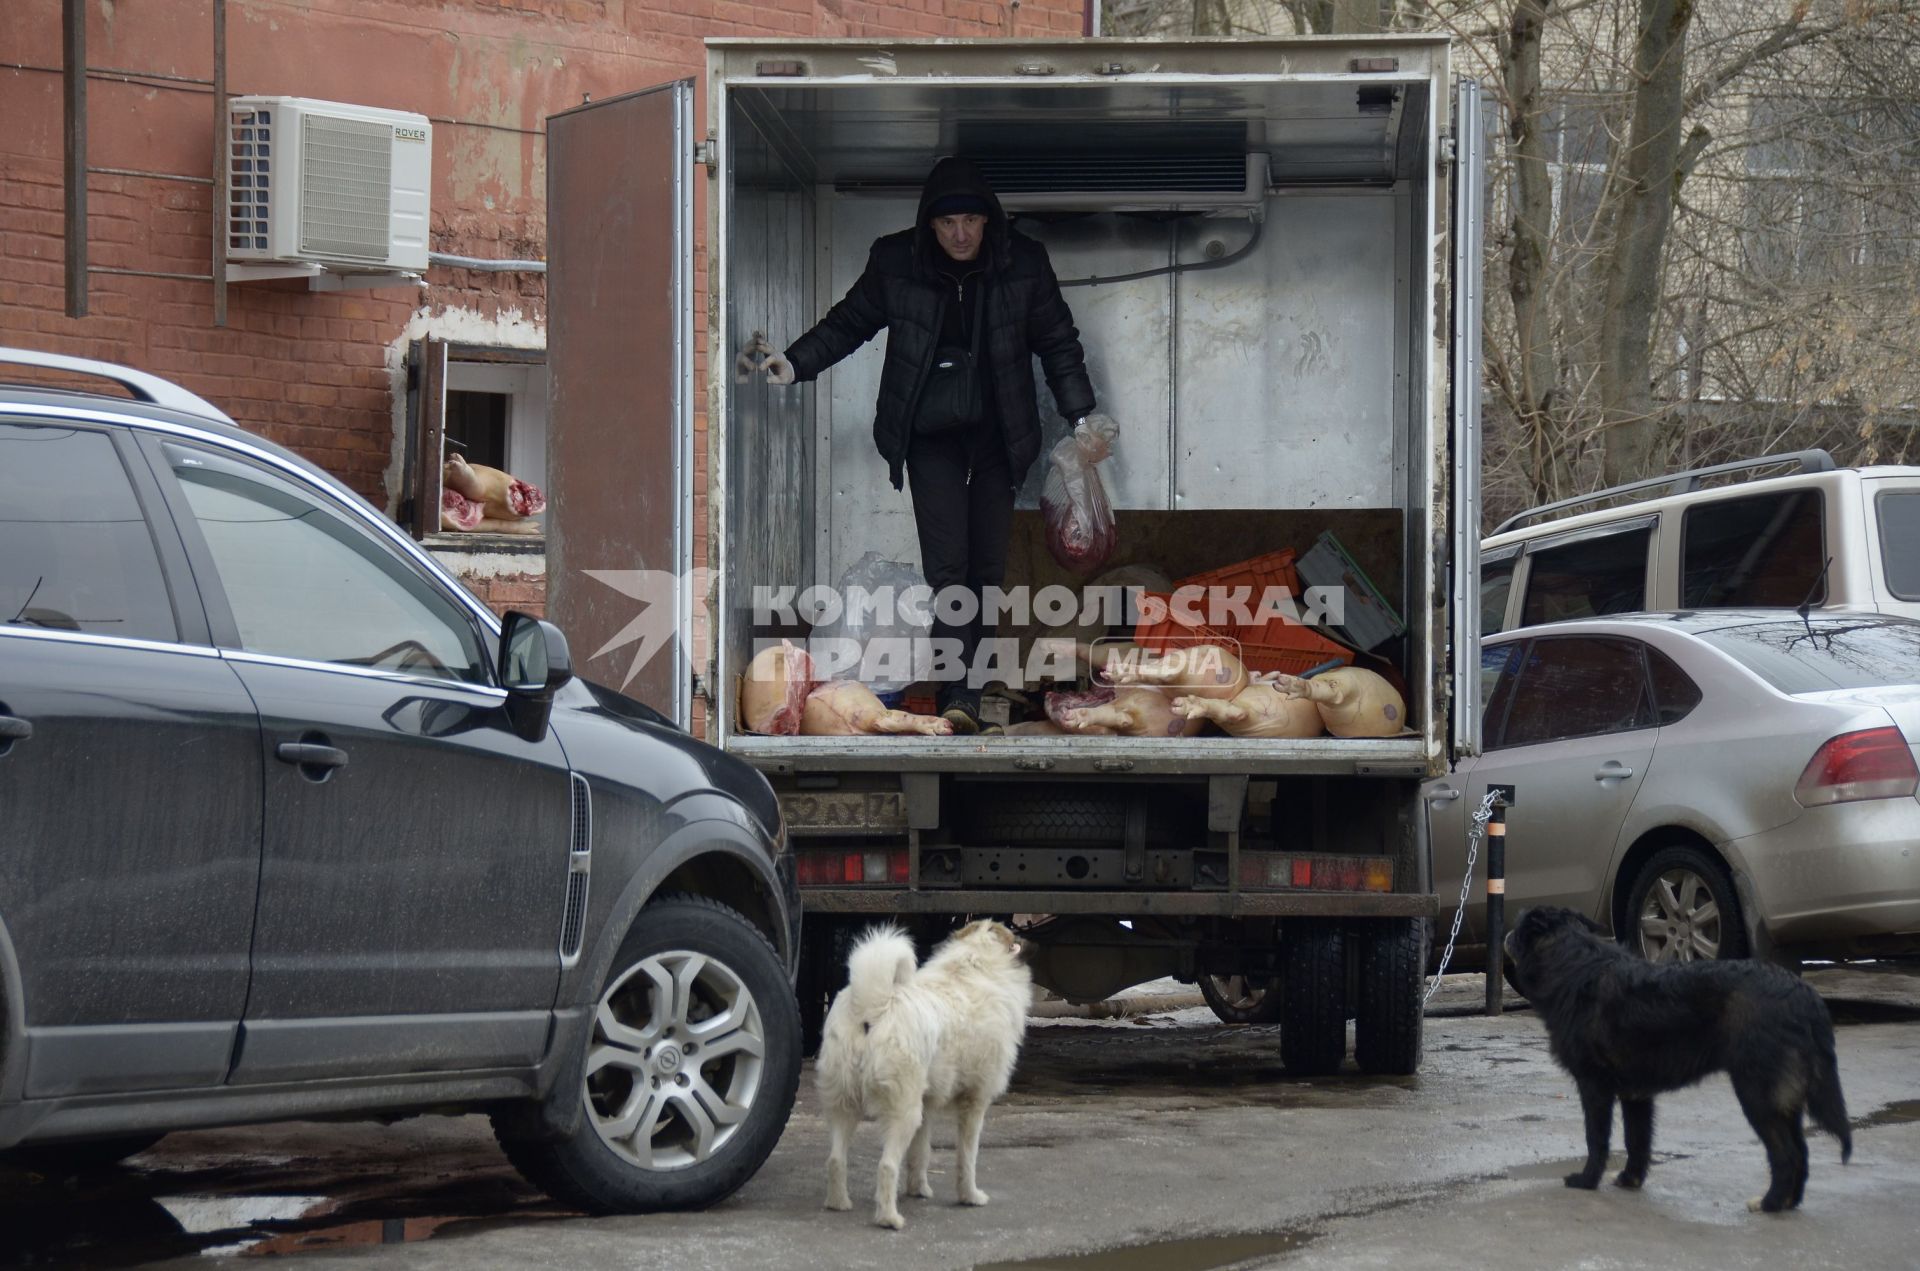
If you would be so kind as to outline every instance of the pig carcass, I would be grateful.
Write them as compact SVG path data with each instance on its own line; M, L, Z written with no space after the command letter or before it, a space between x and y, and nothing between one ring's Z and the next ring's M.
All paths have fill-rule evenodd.
M1046 707L1049 718L1067 733L1086 735L1116 735L1150 737L1189 737L1204 728L1204 720L1188 719L1174 712L1171 699L1161 689L1129 684L1125 686L1096 686L1088 692L1054 692L1047 694Z
M443 487L441 499L440 528L444 531L472 532L476 530L485 516L484 505L468 498L457 490Z
M1236 697L1229 700L1194 695L1174 697L1173 709L1186 718L1207 720L1234 737L1275 738L1306 738L1322 735L1324 728L1319 707L1311 701L1292 697L1267 683L1249 683Z
M503 521L520 520L546 510L546 497L540 489L505 472L485 465L470 464L458 453L448 456L443 466L442 485L484 506L486 518Z
M793 735L801 730L804 704L817 683L813 662L805 650L784 639L779 645L766 647L752 659L740 684L740 711L742 727L751 732L778 735Z
M867 686L856 681L829 681L812 690L805 700L799 731L806 736L835 736L889 734L951 735L952 727L945 719L887 709Z
M1405 729L1405 706L1402 697L1385 678L1369 670L1351 666L1335 668L1308 680L1282 674L1275 677L1275 684L1288 695L1314 702L1330 735L1343 738L1391 737Z

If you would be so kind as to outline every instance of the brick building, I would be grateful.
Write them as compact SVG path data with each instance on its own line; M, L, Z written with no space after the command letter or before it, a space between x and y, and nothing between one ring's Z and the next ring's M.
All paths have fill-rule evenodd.
M9 0L0 29L0 342L116 361L170 377L221 406L241 423L321 464L392 515L403 511L410 351L424 338L450 342L448 428L490 461L538 482L544 462L545 276L432 266L418 285L317 292L298 279L230 284L225 326L216 325L211 269L215 144L213 0L86 0L89 315L67 317L64 278L62 0ZM544 119L564 107L703 72L705 36L1054 36L1082 34L1089 0L335 0L226 0L226 77L228 93L297 96L416 112L432 121L431 249L451 255L543 261L546 243ZM542 609L545 568L538 538L430 542L490 605ZM704 556L705 507L696 507L696 559Z

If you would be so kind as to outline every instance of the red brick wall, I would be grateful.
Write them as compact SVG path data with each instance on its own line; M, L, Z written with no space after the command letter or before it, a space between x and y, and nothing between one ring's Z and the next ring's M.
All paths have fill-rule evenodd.
M543 619L546 615L546 580L542 573L483 577L462 577L467 589L497 614L504 616L509 609L516 609Z

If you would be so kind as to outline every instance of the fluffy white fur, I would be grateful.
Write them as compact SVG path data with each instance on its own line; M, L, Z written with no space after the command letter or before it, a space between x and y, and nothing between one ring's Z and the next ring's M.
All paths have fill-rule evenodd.
M849 956L849 982L830 1006L816 1068L816 1083L831 1133L826 1208L848 1210L847 1152L857 1124L866 1117L880 1121L885 1138L875 1188L874 1223L897 1230L905 1226L896 1201L902 1159L906 1159L908 1193L929 1199L930 1115L950 1110L957 1118L957 1194L961 1205L985 1205L990 1197L976 1186L977 1151L986 1109L1007 1087L1024 1037L1032 980L1021 959L1019 941L1007 927L984 919L960 929L917 968L912 940L895 928L878 929L863 936Z

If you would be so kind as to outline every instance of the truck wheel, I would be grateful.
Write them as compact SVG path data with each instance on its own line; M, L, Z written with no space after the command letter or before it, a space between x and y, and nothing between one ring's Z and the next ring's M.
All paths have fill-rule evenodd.
M1277 980L1239 975L1203 975L1198 978L1199 991L1216 1016L1226 1024L1272 1024L1280 1020L1282 996Z
M1283 931L1281 991L1281 1051L1284 1068L1292 1076L1322 1076L1337 1072L1345 1055L1346 987L1345 944L1342 929L1330 921L1289 922Z
M734 910L703 897L674 896L645 907L614 959L599 995L581 1070L558 1085L554 1097L583 1099L583 1113L572 1135L555 1141L517 1135L512 1119L495 1116L495 1133L509 1159L527 1179L557 1198L597 1214L702 1208L727 1197L753 1176L771 1152L792 1113L800 1067L800 1019L781 959L763 933Z
M1356 1018L1355 1057L1361 1071L1371 1074L1411 1075L1417 1071L1421 1063L1424 1008L1424 979L1429 927L1424 919L1388 919L1369 922L1357 933L1359 972Z

